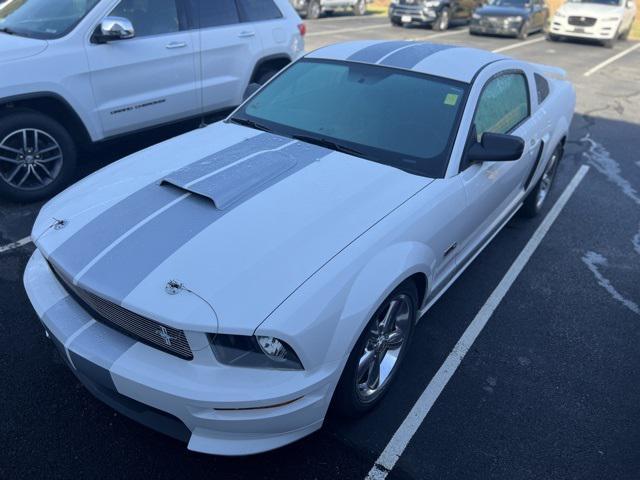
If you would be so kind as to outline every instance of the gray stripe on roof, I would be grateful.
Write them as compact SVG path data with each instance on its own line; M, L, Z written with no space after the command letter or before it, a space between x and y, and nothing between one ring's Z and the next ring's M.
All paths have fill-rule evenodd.
M407 69L411 69L421 61L434 54L444 50L457 47L453 45L431 44L420 43L420 44L411 45L390 54L378 62L382 65Z
M370 63L375 63L393 51L411 44L409 41L391 41L387 42L375 43L355 52L346 59L346 60Z
M132 228L154 213L180 196L180 192L159 188L155 182L133 193L98 215L56 249L50 256L64 273L73 278L101 252ZM257 149L266 149L276 147L290 140L267 133L261 133L194 162L188 166L176 171L176 177L194 180L206 172L222 168L252 153Z
M223 210L215 209L210 200L194 195L189 195L133 232L124 240L105 255L82 276L78 280L78 285L117 303L121 303L150 273L185 244L232 209ZM255 168L259 168L261 159L265 159L272 155L286 155L296 160L295 166L283 173L251 190L243 199L245 201L274 184L333 152L334 151L301 142L297 142L277 152L265 152L255 157Z

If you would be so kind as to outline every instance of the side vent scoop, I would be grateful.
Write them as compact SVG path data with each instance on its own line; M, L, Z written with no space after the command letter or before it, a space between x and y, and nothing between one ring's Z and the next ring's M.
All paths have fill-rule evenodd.
M190 167L186 167L170 174L160 181L160 185L170 185L179 189L211 200L217 209L223 210L258 191L267 184L295 166L297 162L295 158L276 151L259 155L234 163L229 166L193 179L189 172Z

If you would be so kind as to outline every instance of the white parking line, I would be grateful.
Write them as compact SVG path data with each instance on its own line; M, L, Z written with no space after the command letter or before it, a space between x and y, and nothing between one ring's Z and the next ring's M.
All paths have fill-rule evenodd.
M322 36L327 35L346 33L361 31L377 29L388 26L387 24L377 24L375 25L371 25L362 27L358 27L339 29L332 30L319 32L311 32L306 34L306 37Z
M495 289L467 328L446 359L378 458L366 477L367 480L383 480L393 468L443 390L461 363L464 357L475 341L500 303L523 269L589 170L588 166L582 165L556 203L539 226Z
M27 244L31 243L31 237L25 237L15 242L2 246L0 246L0 253L6 252L14 249L19 248Z
M532 44L540 42L545 40L544 36L543 38L539 38L522 42L520 42L512 44L494 50L491 52L497 53L506 51L518 48Z
M628 54L637 49L640 48L640 42L631 47L611 57L607 60L595 66L583 74L586 77L588 77L595 73L604 67L627 55Z

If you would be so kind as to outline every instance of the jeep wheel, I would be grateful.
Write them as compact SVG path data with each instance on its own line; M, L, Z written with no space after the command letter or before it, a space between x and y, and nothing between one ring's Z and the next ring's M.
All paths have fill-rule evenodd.
M446 8L444 8L437 17L433 25L433 30L439 31L443 31L447 30L449 26L450 16L449 10Z
M34 201L49 197L61 190L69 182L75 169L76 159L76 147L69 133L61 124L49 117L34 111L26 110L17 110L0 117L0 195L13 200L27 202Z
M367 11L367 5L366 0L358 0L356 4L354 5L353 10L354 15L359 16L365 15Z

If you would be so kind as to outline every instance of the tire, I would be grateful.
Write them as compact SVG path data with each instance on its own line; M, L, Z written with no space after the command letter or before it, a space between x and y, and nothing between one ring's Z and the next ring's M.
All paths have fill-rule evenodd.
M0 196L19 202L31 202L47 198L59 192L72 180L76 165L77 147L67 129L50 117L32 110L21 109L7 113L0 117ZM22 133L26 131L26 144Z
M521 210L522 216L529 218L533 218L537 216L542 209L550 191L553 185L558 166L563 154L563 146L559 145L554 151L548 163L542 176L532 191L528 195L523 203Z
M624 41L627 41L633 27L633 22L632 22L627 30L621 34L619 38Z
M606 48L610 49L614 48L615 44L615 38L611 38L613 39L604 40L602 43L602 45Z
M529 32L530 26L528 21L525 21L522 26L517 36L518 39L523 40L527 39Z
M556 35L551 33L547 33L546 38L547 41L556 42L560 40L559 36Z
M366 0L357 0L356 4L354 5L353 10L354 15L358 16L362 16L366 14L367 10L367 5Z
M271 78L277 74L279 70L271 68L260 73L260 75L256 77L255 83L256 83L261 86L268 82Z
M438 31L444 31L448 29L450 20L450 13L448 8L444 8L438 15L433 25L433 30Z
M402 21L392 18L390 20L392 26L395 27L403 27Z
M385 300L370 320L358 340L348 359L332 400L335 411L340 415L353 418L360 416L374 408L388 390L401 366L410 344L416 319L418 302L417 289L413 281L407 281L396 288ZM398 349L387 349L384 342L375 343L374 339L378 330L390 308L392 301L397 301L399 306L398 315L389 326L394 329L390 333L400 335L401 342ZM366 357L371 360L370 366L374 364L381 354L381 363L385 363L389 368L387 375L380 384L380 371L378 362L378 369L377 386L369 380L375 377L375 368L359 368L361 361Z
M309 0L307 7L305 18L310 20L319 19L321 12L321 8L319 0Z

